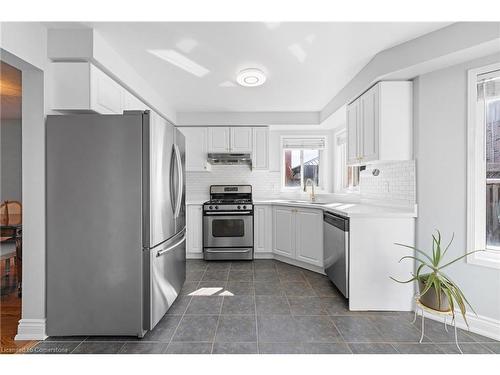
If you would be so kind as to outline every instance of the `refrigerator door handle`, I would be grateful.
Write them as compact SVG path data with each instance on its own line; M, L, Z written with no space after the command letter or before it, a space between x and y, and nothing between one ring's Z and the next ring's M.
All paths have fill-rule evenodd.
M177 154L175 150L175 144L172 150L172 154L170 168L170 182L169 180L170 188L170 196L172 211L174 213L174 217L175 219L176 205L176 199L174 195L173 183L174 177L174 158L177 158Z
M176 157L177 168L178 176L178 180L177 197L175 207L174 218L180 217L179 216L182 202L183 188L183 178L184 178L182 170L182 164L180 152L178 147L175 143L174 145L174 149Z
M156 256L159 257L166 254L176 248L181 244L186 241L186 235L185 230L182 237L182 238L172 245L168 247L157 252Z

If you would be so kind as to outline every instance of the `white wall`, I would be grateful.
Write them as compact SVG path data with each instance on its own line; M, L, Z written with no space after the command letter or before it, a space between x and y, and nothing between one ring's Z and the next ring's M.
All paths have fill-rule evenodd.
M449 252L449 258L456 257L464 254L466 249L466 126L467 106L466 97L467 92L466 75L468 69L478 67L500 61L500 53L420 76L416 79L414 88L415 102L414 114L415 138L414 146L417 170L417 201L419 209L416 231L416 247L427 251L431 246L431 235L435 229L440 229L446 242L455 232L455 240ZM500 321L500 270L469 264L464 259L449 268L448 273L461 287L464 293L480 316Z
M0 201L9 200L14 200L22 202L22 189L21 184L22 164L21 166L22 159L21 154L22 150L21 139L22 141L21 132L22 128L20 119L2 119L0 127L0 147L1 153L0 157L1 163L1 179L0 190L1 194Z
M46 337L45 330L45 205L45 115L48 111L49 103L43 98L48 98L50 77L46 52L47 42L46 28L39 23L2 23L0 37L1 59L22 71L22 188L23 210L23 281L22 318L19 324L16 339L42 339Z

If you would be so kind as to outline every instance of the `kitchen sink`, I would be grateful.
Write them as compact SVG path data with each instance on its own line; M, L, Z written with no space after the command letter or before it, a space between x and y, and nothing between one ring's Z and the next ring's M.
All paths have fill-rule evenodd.
M315 202L303 200L289 200L286 202L295 203L299 203L314 204L321 205L326 203L324 202Z

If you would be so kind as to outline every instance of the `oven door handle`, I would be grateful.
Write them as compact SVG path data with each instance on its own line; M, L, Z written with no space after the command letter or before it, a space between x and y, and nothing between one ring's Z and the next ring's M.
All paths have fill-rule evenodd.
M226 212L218 211L216 212L205 212L205 215L221 215L232 216L243 215L247 215L252 213L252 211L240 211Z
M224 250L216 249L218 250L205 249L205 252L212 253L244 253L249 252L249 249L247 247L246 249L238 250L233 249L229 250Z

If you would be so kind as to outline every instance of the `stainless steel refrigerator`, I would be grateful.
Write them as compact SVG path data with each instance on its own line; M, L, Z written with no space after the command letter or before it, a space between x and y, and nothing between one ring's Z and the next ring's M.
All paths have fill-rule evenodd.
M182 133L161 117L149 111L127 111L122 115L106 115L88 114L48 116L46 127L46 204L47 220L46 235L47 259L47 334L52 336L69 335L132 335L141 337L156 325L177 297L185 279L185 147Z

